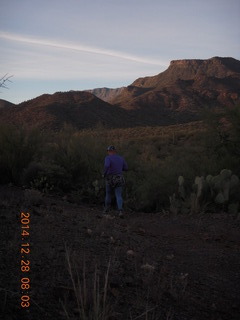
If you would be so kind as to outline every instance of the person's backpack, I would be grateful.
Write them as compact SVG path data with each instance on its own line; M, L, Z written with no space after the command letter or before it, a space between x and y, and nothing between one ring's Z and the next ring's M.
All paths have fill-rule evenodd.
M109 175L106 177L106 181L108 185L109 185L113 188L120 187L125 185L125 180L123 176L124 175L118 174L116 175Z

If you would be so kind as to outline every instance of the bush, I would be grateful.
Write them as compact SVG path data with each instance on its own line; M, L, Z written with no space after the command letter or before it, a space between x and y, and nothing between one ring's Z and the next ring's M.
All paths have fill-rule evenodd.
M36 172L36 176L32 176L32 180L30 181L31 187L39 190L44 193L55 192L64 191L62 192L69 191L71 188L71 175L62 167L56 164L52 163L43 163L39 165L41 165L41 169Z
M49 153L53 162L62 167L72 176L72 185L81 187L83 185L93 181L101 177L102 169L102 161L104 154L105 149L102 144L97 138L89 136L82 136L75 133L69 135L63 131L61 134L56 137L55 144L53 144Z
M34 180L38 178L43 170L43 167L41 163L35 162L31 162L28 166L28 167L23 170L22 177L22 183L26 186L30 188Z
M19 128L9 125L1 125L0 130L0 144L1 148L0 163L0 169L1 183L5 183L12 182L16 184L20 183L23 171L39 152L42 140L41 134L36 130L31 130L24 128Z

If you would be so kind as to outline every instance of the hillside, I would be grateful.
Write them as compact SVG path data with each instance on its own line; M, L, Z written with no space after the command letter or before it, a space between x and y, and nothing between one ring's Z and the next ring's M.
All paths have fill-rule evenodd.
M0 99L0 109L3 108L13 107L16 106L12 103L2 99Z
M101 123L109 127L123 126L128 126L132 123L124 110L118 107L114 107L91 94L87 92L79 91L71 91L69 92L58 92L52 95L48 94L44 94L36 98L20 104L11 106L6 103L4 107L0 109L0 120L2 123L23 124L32 127L36 126L42 129L49 129L58 130L63 127L65 123L70 124L79 129L93 127Z
M165 71L155 76L151 77L139 78L126 88L122 92L112 103L129 110L140 109L146 114L150 112L169 110L175 111L175 113L188 111L193 115L199 112L204 106L214 107L231 106L240 102L240 61L232 58L225 58L216 57L206 60L177 60L171 62L169 68Z
M52 320L80 319L80 306L77 302L79 292L84 292L86 319L93 319L90 313L94 306L95 297L99 299L100 313L102 309L103 294L106 293L106 319L125 320L138 319L207 320L238 320L240 311L239 300L240 289L239 264L240 222L229 215L209 214L198 216L179 215L174 217L170 214L152 213L127 213L126 218L122 220L114 216L114 211L109 215L102 216L100 207L78 205L57 197L47 196L33 190L25 190L3 186L0 190L1 214L2 225L0 235L2 246L2 262L0 266L1 282L1 319ZM30 276L31 284L29 294L31 306L31 313L20 307L20 265L16 256L23 244L20 235L20 212L28 212L30 216L30 238L31 254L29 258L32 272L26 274ZM78 292L74 291L74 278L76 287ZM110 271L106 277L108 266ZM104 319L99 316L94 319ZM74 273L72 278L70 272Z

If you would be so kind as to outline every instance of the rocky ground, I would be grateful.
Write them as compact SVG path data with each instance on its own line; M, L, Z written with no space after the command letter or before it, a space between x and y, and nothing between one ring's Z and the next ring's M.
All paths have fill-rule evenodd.
M128 212L123 220L114 216L114 211L109 215L102 216L100 208L74 204L60 197L44 196L35 191L18 189L11 187L0 187L0 238L1 242L0 257L0 272L1 276L0 293L0 318L6 320L36 320L93 319L132 320L136 319L161 320L230 320L239 319L240 311L240 269L240 223L239 218L222 213L193 216L172 216L166 212L150 214ZM29 236L22 240L20 212L30 212ZM21 272L21 244L30 242L30 253L24 255L24 260L30 260L30 271ZM28 295L30 299L30 307L26 308L21 307L21 295ZM30 278L30 289L21 290L21 281L23 277Z

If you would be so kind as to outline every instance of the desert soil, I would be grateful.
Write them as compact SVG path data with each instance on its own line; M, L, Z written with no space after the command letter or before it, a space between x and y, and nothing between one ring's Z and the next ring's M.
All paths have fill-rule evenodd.
M0 318L6 320L50 320L81 319L76 295L84 300L86 319L100 319L125 320L129 319L190 320L229 320L240 319L240 222L238 217L224 214L204 214L196 216L174 216L165 212L147 214L143 213L127 212L124 219L118 218L113 210L110 215L102 216L101 207L95 206L85 206L69 202L67 198L42 195L36 192L18 188L2 186L0 190L0 238L1 242L0 257L0 272L1 276L0 293ZM20 282L23 277L29 277L31 286L28 291L30 302L30 308L21 308L22 291ZM30 212L30 234L29 239L22 241L20 212ZM30 261L30 272L22 272L20 264L22 243L30 242L30 253L23 258ZM91 318L91 312L95 311L93 295L99 297L101 308L104 292L106 293L105 306L105 314L98 318ZM99 288L94 290L94 282ZM75 284L77 294L73 292Z

